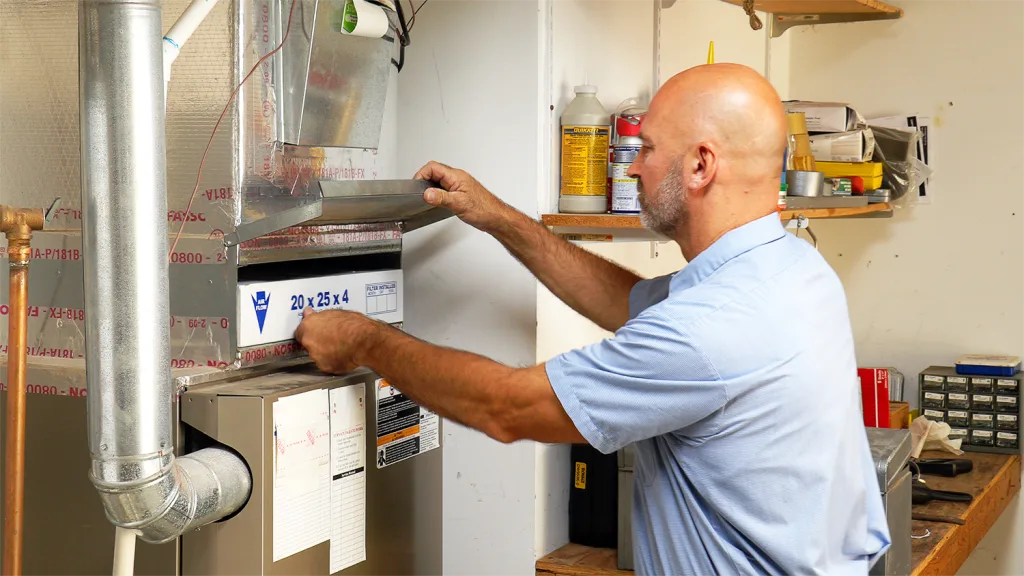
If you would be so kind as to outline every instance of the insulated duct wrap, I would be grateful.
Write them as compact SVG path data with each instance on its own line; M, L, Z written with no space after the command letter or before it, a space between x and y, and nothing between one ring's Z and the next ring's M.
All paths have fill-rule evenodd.
M252 485L246 463L229 451L212 448L174 459L172 407L177 397L170 376L167 195L160 3L125 0L82 0L79 10L79 70L87 383L91 477L100 494L108 517L115 525L138 530L146 542L165 542L190 529L226 516L244 504Z

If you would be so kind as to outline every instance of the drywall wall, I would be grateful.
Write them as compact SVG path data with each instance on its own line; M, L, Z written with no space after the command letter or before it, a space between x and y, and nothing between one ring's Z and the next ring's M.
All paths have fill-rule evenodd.
M673 73L706 63L709 42L715 41L715 61L742 64L763 72L766 48L764 30L755 31L750 28L749 19L739 7L717 0L680 0L670 8L662 11L663 28L661 56L663 79L668 79Z
M812 223L824 255L842 278L848 299L860 365L896 366L908 376L908 398L916 398L916 373L931 364L948 365L960 354L974 352L1021 354L1024 350L1024 193L1021 185L1024 129L1024 3L997 1L898 1L906 15L899 21L822 26L791 31L791 96L795 98L850 102L868 117L905 113L932 115L935 124L928 144L936 172L932 181L933 203L900 211L892 220L850 220ZM1024 530L1020 505L1014 504L964 567L962 574L1024 574Z
M571 465L568 445L539 445L537 449L536 478L537 492L536 511L537 515L535 545L538 558L568 543L568 505L571 476ZM537 286L537 361L544 362L564 352L599 341L612 335L570 309L542 285ZM681 269L686 264L676 243L623 242L619 243L587 243L582 246L597 254L648 278L672 273Z
M626 98L637 97L646 103L651 98L654 75L654 2L641 2L634 0L540 0L540 5L548 19L541 31L550 29L548 61L540 61L540 76L550 75L550 92L541 103L541 113L547 108L549 112L544 130L551 145L545 148L543 141L538 144L548 154L546 186L538 189L538 202L545 212L557 211L560 156L559 116L574 96L573 87L586 82L598 86L598 97L610 114ZM538 558L568 542L569 446L538 444L536 451L536 483L537 487L535 549ZM537 306L538 361L545 361L560 352L601 339L605 333L596 326L567 308L543 287L539 286L536 294ZM643 254L650 251L645 244L617 244L611 250L623 261L635 260L628 253Z
M468 170L505 201L529 214L537 214L537 2L514 1L468 1L431 1L418 14L399 81L399 176L410 177L427 161L433 158ZM495 240L454 219L406 235L404 261L407 288L405 325L409 331L433 343L470 350L512 365L532 365L536 354L536 281ZM533 572L534 544L535 444L502 445L479 434L446 421L444 429L444 574L527 574Z
M554 109L548 131L554 144L550 149L549 187L539 190L539 206L556 211L559 172L558 117L573 96L572 86L586 80L598 86L598 95L610 114L623 99L636 96L647 100L655 90L655 3L632 0L559 0L551 3L551 69ZM716 62L739 62L764 73L768 53L773 83L785 99L789 70L788 39L775 40L768 51L764 31L752 31L743 10L716 0L681 0L671 7L660 11L660 82L687 68L706 63L709 40L716 41ZM538 445L536 460L536 482L537 488L535 549L539 557L568 542L569 447ZM537 361L545 361L558 354L611 336L564 305L541 285L537 289ZM649 277L676 272L686 264L675 243L620 242L583 244L591 251Z

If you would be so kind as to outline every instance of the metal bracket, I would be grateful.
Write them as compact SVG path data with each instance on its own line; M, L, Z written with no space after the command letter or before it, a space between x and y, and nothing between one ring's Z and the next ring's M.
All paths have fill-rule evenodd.
M781 37L784 32L793 27L810 25L888 20L901 19L902 11L896 12L846 13L800 14L772 14L769 24L772 38Z
M62 199L61 197L57 197L46 211L44 217L44 223L48 223L51 222L60 206Z
M808 234L811 237L812 245L817 251L817 241L816 236L810 228L810 220L801 214L794 219L788 221L784 227L788 230L795 230L794 235L799 237L799 229L806 229Z
M245 224L238 225L235 231L225 236L224 243L226 247L231 247L276 231L299 225L322 215L323 202L321 198L315 201L296 207L277 212L270 216Z

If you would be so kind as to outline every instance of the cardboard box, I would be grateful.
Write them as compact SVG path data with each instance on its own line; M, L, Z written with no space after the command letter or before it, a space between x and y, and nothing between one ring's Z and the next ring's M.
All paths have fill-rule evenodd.
M787 113L802 112L806 115L806 125L809 133L831 133L852 131L867 126L864 118L851 107L843 103L796 101L789 101L784 103Z
M891 415L890 409L889 368L863 368L858 370L858 375L861 381L862 403L864 418L864 423L866 427L889 428Z
M241 348L291 340L302 318L303 310L310 306L316 311L335 309L355 311L389 324L403 322L402 270L378 271L276 281L238 283L238 346Z
M903 402L890 402L890 428L897 429L908 429L910 421L910 412L909 403Z
M883 183L883 163L879 162L836 162L816 161L816 169L824 174L825 178L844 178L861 177L865 192L880 188Z
M874 135L870 127L864 129L839 133L817 134L810 137L811 151L816 161L831 162L849 162L856 163L872 161L875 145Z

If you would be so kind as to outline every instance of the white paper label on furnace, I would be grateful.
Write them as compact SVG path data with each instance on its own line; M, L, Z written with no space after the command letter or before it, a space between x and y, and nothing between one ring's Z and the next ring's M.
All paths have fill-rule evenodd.
M332 389L330 393L331 451L331 524L330 573L333 574L366 560L365 530L366 526L366 392L364 382L353 385Z
M276 562L328 540L330 536L329 512L331 499L330 486L330 422L328 414L328 394L325 388L278 399L273 403L274 449L273 502L273 561Z
M440 439L439 435L440 419L437 414L414 403L384 379L380 379L376 381L377 457L377 465L378 469L406 460L440 446Z

